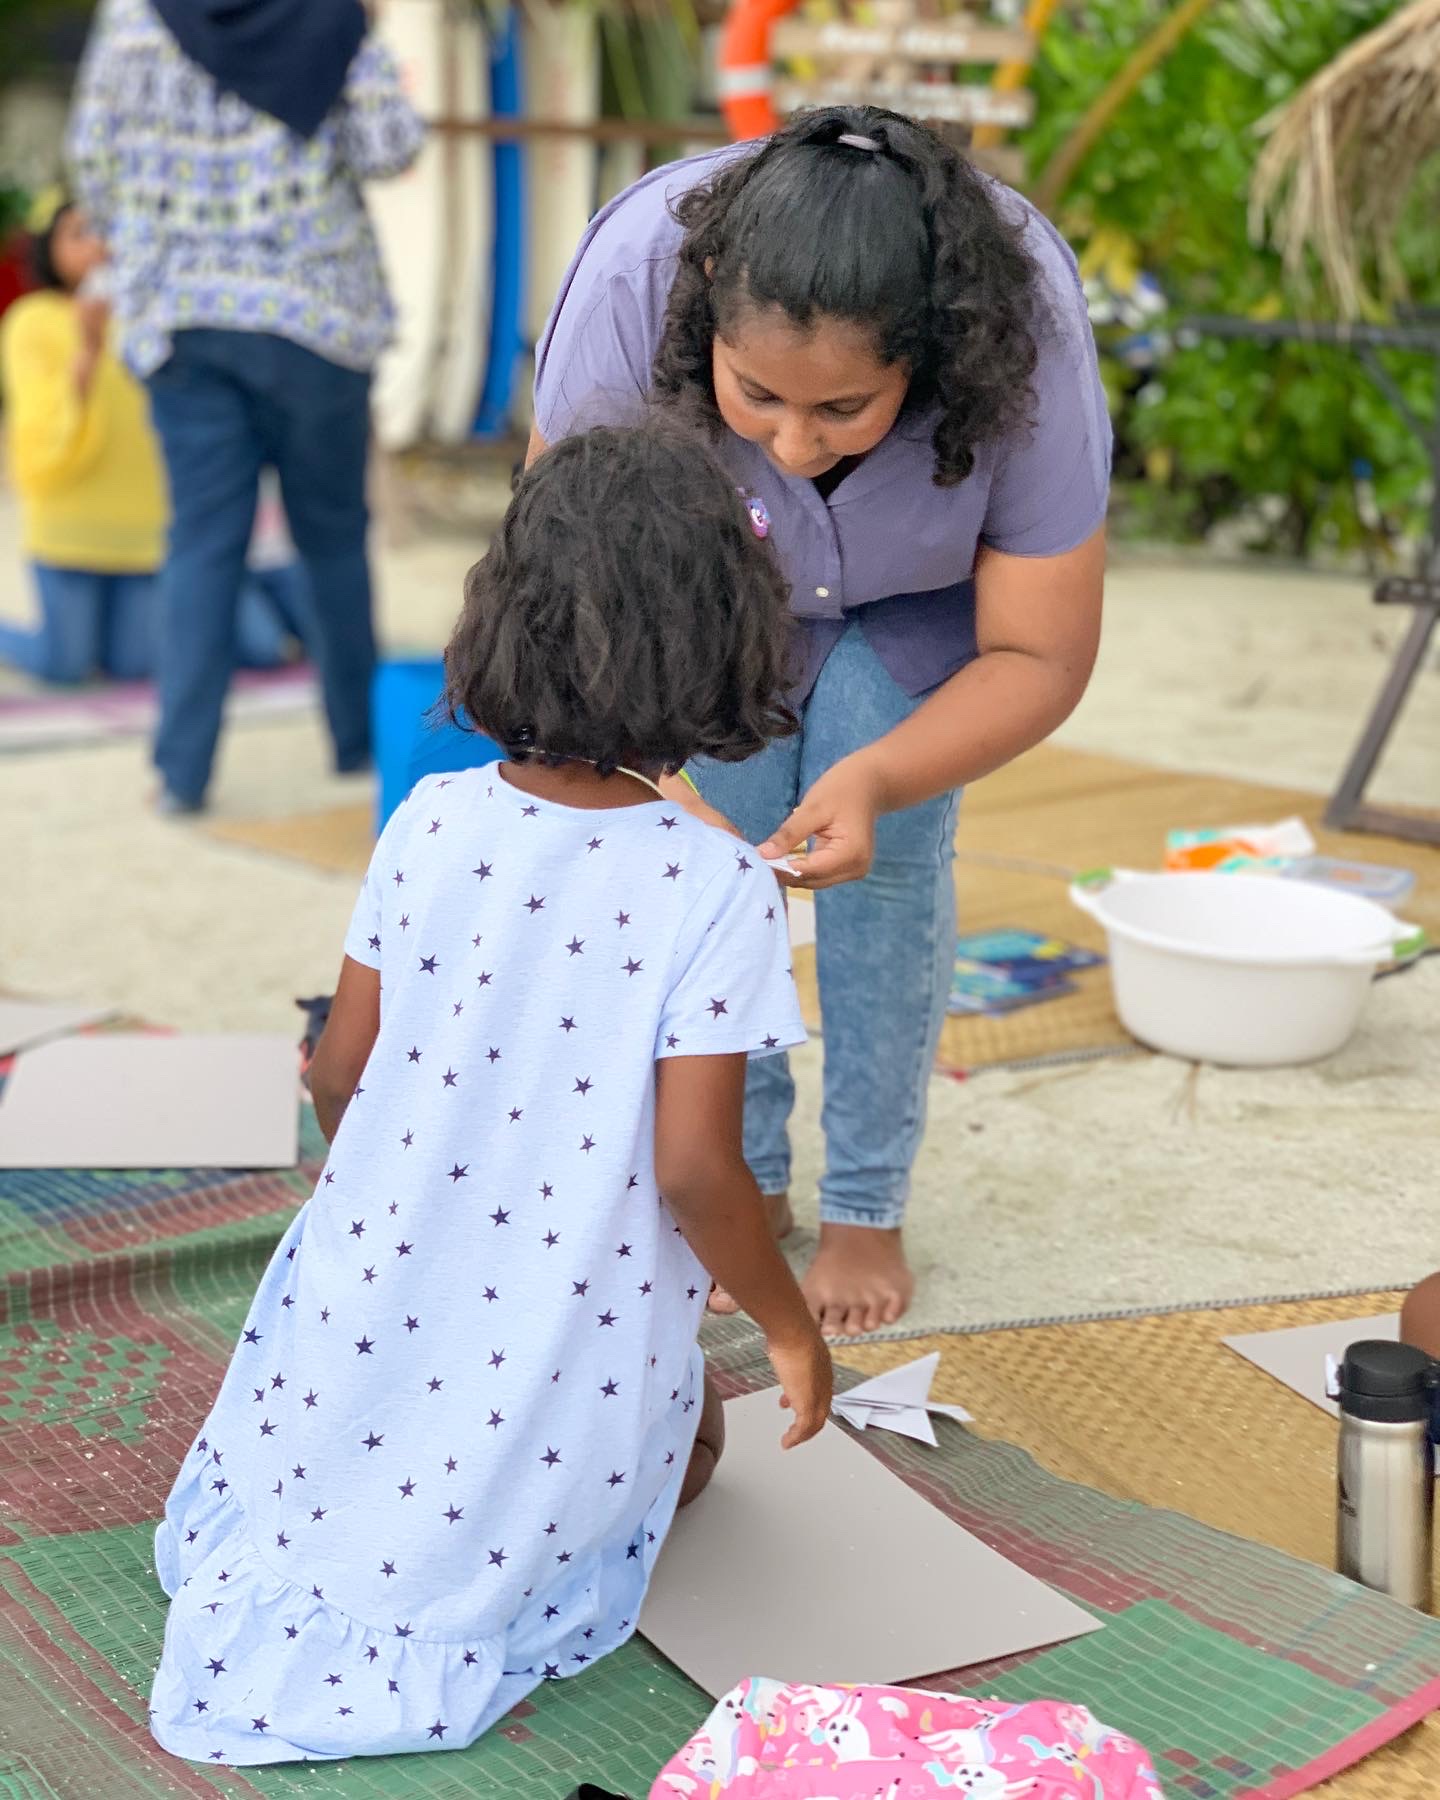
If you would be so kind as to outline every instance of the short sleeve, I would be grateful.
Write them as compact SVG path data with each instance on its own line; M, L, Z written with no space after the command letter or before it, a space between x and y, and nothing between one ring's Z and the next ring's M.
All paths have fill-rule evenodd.
M732 157L753 153L753 144L729 145L655 170L624 190L595 215L567 269L535 353L534 422L547 444L597 426L630 424L639 419L646 399L684 234L673 210L677 197L695 184L707 180Z
M981 531L982 541L1005 554L1036 557L1059 555L1084 543L1103 523L1107 508L1111 461L1112 433L1088 310L1072 254L1052 229L1037 217L1030 225L1030 246L1044 276L1048 315L1038 334L1039 359L1034 377L1034 424L999 458Z
M628 275L602 275L597 283L588 279L583 251L552 314L537 354L534 400L535 423L547 444L598 425L627 423L637 417L648 389L653 350L646 312L651 300Z
M118 75L122 62L115 41L121 20L114 0L107 0L97 9L76 80L66 132L65 159L73 191L91 218L103 227L112 216L115 195L120 176Z
M378 840L354 910L344 943L344 955L377 971L381 966L382 919L387 882L393 881L397 864L397 855L408 827L414 801L418 795L434 784L437 778L430 776L419 782L388 820Z
M663 1006L655 1057L736 1054L770 1055L806 1041L791 966L790 944L782 893L777 882L752 849L736 849L733 863L712 880L689 915L677 949L673 983Z
M425 141L425 125L404 93L397 65L386 46L367 36L351 64L340 104L335 113L338 151L342 163L358 178L369 180L396 177L414 164Z
M383 837L373 857L355 906L346 936L344 948L345 955L352 960L377 970L381 967L381 930L383 891L383 878L380 873L379 860Z

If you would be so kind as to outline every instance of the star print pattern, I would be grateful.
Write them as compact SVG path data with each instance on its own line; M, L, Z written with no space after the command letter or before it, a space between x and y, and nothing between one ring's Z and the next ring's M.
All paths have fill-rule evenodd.
M650 1112L656 1056L752 1053L801 1041L783 918L764 917L776 890L762 869L740 870L733 839L649 804L593 815L523 798L491 769L423 782L385 829L345 950L382 974L381 1029L363 1077L365 1103L346 1112L316 1195L291 1226L253 1301L220 1394L179 1475L157 1542L157 1569L181 1621L169 1635L152 1697L155 1734L177 1755L243 1764L394 1749L449 1749L472 1742L539 1681L576 1676L629 1637L670 1520L698 1418L701 1366L694 1343L708 1283L655 1188ZM605 1593L603 1617L583 1597Z

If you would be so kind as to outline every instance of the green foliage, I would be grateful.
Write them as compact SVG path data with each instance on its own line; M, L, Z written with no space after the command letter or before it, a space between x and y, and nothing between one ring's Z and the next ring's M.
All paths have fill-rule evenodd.
M1255 127L1343 48L1394 11L1394 0L1220 0L1162 65L1147 77L1081 165L1060 203L1059 222L1087 268L1122 288L1138 267L1161 282L1174 318L1205 312L1290 317L1307 305L1319 317L1319 300L1287 291L1276 256L1250 243L1246 194L1260 139ZM1136 511L1148 527L1159 518L1195 533L1263 501L1273 543L1294 551L1375 543L1378 532L1359 515L1353 469L1372 465L1376 500L1391 529L1414 530L1423 523L1428 469L1422 449L1352 355L1300 345L1266 346L1208 340L1169 355L1155 380L1140 386L1110 369L1122 470L1142 471L1168 494L1141 496ZM1172 8L1174 0L1088 0L1061 8L1044 41L1035 76L1037 120L1024 139L1032 175L1040 170L1095 97ZM1434 203L1416 206L1400 247L1416 301L1440 303L1440 235L1433 231ZM1386 363L1419 415L1429 417L1433 384L1426 358L1398 354Z
M45 67L57 42L71 47L83 31L93 0L0 0L0 89L9 81Z
M21 189L10 184L0 175L0 244L23 225L29 205L29 196Z

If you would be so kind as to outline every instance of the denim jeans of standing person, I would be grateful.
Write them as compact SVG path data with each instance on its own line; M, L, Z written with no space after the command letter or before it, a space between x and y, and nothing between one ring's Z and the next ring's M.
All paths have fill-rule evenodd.
M168 468L173 514L169 555L162 579L158 668L161 710L154 757L171 803L199 807L208 785L235 653L235 622L263 466L276 468L290 529L309 580L313 642L338 769L364 768L370 752L369 694L375 656L366 537L368 518L365 484L369 431L369 376L335 364L283 338L261 333L204 329L176 332L171 357L149 379L152 410Z
M109 574L36 563L31 565L40 606L40 623L33 627L0 623L0 660L42 681L59 685L75 685L103 676L125 681L148 678L152 668L158 591L153 574Z
M817 967L824 1036L823 1130L827 1157L820 1190L822 1222L889 1229L901 1224L925 1121L927 1092L953 968L955 933L953 842L959 796L955 792L878 820L874 864L866 879L816 893ZM703 797L752 842L761 842L782 822L813 783L843 758L875 742L909 716L919 703L899 688L853 622L827 659L801 713L802 730L742 764L695 763L691 771ZM789 1118L796 1093L785 1055L752 1061L747 1072L744 1137L745 1157L763 1193L784 1194L790 1186Z

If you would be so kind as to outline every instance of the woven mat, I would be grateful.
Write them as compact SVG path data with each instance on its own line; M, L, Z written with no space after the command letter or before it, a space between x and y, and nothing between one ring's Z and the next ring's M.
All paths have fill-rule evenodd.
M1379 1292L1336 1299L1241 1306L1110 1322L1059 1325L963 1336L944 1334L900 1344L847 1346L844 1361L867 1377L938 1349L941 1360L933 1388L936 1398L966 1405L980 1421L1066 1480L1095 1486L1116 1498L1176 1510L1220 1531L1323 1566L1333 1563L1335 1424L1328 1416L1224 1347L1222 1337L1398 1310L1401 1294ZM1432 1714L1413 1732L1323 1785L1324 1800L1431 1800L1440 1793L1440 1714Z
M966 932L1013 925L1038 930L1104 950L1104 933L1068 903L1067 888L1073 875L1098 866L1159 867L1167 829L1304 817L1326 853L1414 869L1418 886L1403 911L1440 938L1440 850L1383 838L1329 832L1319 823L1325 802L1315 795L1200 775L1177 774L1047 744L967 792L961 813L956 880L959 917ZM959 1071L1134 1047L1114 1014L1107 971L1082 972L1072 995L1006 1016L950 1018L943 1029L938 1059L943 1069ZM328 871L364 873L373 841L370 809L348 807L275 819L211 822L205 829L222 841L298 860ZM813 947L801 947L794 962L807 1024L821 1027Z
M77 1800L148 1795L516 1796L516 1800L560 1800L581 1777L642 1797L659 1766L706 1713L708 1701L641 1641L580 1678L548 1687L479 1744L455 1754L231 1771L178 1764L155 1749L145 1728L146 1694L163 1633L164 1603L149 1564L152 1522L224 1367L263 1265L303 1190L304 1177L3 1175L0 1187L0 1466L6 1470L0 1528L0 1793ZM866 1444L954 1519L1107 1619L1107 1630L1077 1643L936 1679L949 1689L1079 1699L1151 1746L1169 1793L1199 1800L1282 1800L1363 1749L1384 1743L1440 1699L1440 1626L1270 1549L1222 1535L1204 1523L1056 1479L1018 1447L952 1428L937 1453L886 1435ZM1257 1490L1256 1517L1275 1518L1321 1478L1302 1402L1276 1412L1266 1391L1216 1404L1209 1390L1215 1323L1170 1319L1091 1328L1114 1339L1040 1331L946 1341L945 1386L1022 1443L1123 1495L1189 1503L1192 1481L1218 1507L1227 1488ZM754 1332L741 1321L715 1321L706 1348L726 1392L751 1391L769 1380ZM1436 1775L1395 1754L1386 1784L1346 1786L1347 1800L1432 1800ZM914 1347L846 1351L865 1369L914 1353Z
M30 750L148 735L155 729L158 711L154 688L150 683L100 683L77 691L47 690L17 678L0 687L0 752ZM313 671L302 665L267 671L248 671L235 674L227 700L226 715L230 724L296 715L318 707L318 692Z
M208 835L223 842L298 861L328 872L349 873L361 878L367 869L374 844L374 805L344 807L260 820L208 819L203 826Z

